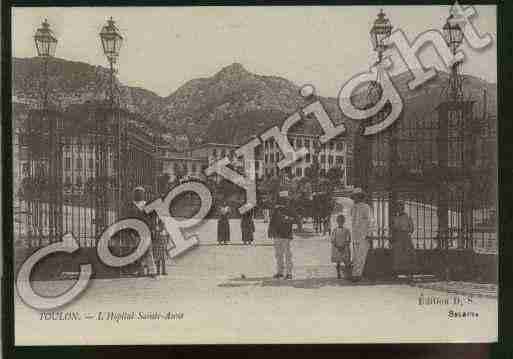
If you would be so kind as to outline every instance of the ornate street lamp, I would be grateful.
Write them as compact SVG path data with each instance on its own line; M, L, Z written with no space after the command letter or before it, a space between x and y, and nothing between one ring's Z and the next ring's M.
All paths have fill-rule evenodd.
M48 99L48 62L49 58L53 57L55 53L57 44L57 39L53 32L50 28L50 24L48 22L46 18L42 23L41 27L36 30L34 37L35 45L38 56L43 59L43 80L44 84L43 89L43 110L46 110Z
M390 21L386 16L382 9L381 9L370 31L370 36L374 51L378 54L378 59L375 64L378 68L376 80L371 82L369 85L367 98L368 102L367 106L372 107L380 98L382 94L381 80L383 75L383 70L380 66L383 60L383 54L388 47L386 43L387 38L390 37L393 27Z
M455 55L463 40L463 33L462 29L454 15L450 14L443 27L443 35L445 40L453 55ZM459 72L460 62L457 62L452 65L448 89L448 96L451 101L457 101L463 98L462 85L462 79Z
M48 222L44 223L44 218L37 218L40 231L47 223L49 230L48 235L51 243L57 239L60 233L61 225L61 208L59 206L61 195L60 191L62 189L60 185L62 177L62 152L60 148L60 143L59 136L57 132L57 120L55 115L49 115L48 110L48 99L49 95L48 84L48 64L50 59L54 57L58 40L51 29L46 18L33 36L38 57L42 59L43 69L41 91L42 89L41 116L40 126L35 133L30 133L31 136L39 136L47 146L43 149L32 149L29 153L28 161L30 168L34 166L34 156L40 157L43 151L48 162L48 171L43 170L39 175L42 182L39 183L47 182L49 186L44 186L36 190L42 193L46 192L41 198L47 198L48 205L46 218ZM33 204L37 207L34 210L38 217L41 217L43 204L40 202Z
M42 24L41 28L38 28L34 36L35 43L37 52L39 57L53 57L55 53L56 47L58 41L53 32L50 28L50 24L48 22L46 18Z
M390 37L393 27L390 21L386 16L382 9L381 9L370 31L371 40L373 44L374 51L378 52L378 63L381 63L382 59L382 55L387 47L385 43L386 39Z
M450 48L453 54L455 54L458 48L461 44L463 40L463 32L461 27L458 23L456 19L452 13L447 19L443 27L443 35L447 44Z
M113 100L113 85L114 69L114 65L117 61L121 47L123 43L123 38L120 33L114 21L111 16L106 25L102 29L99 35L101 40L102 45L105 56L106 56L110 66L110 73L111 79L110 94L111 103Z

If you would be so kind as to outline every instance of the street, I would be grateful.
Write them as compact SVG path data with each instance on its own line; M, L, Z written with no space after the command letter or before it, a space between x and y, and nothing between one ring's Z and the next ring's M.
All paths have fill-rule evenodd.
M361 282L357 284L336 279L335 268L330 262L330 245L328 241L317 236L296 237L292 242L294 262L294 279L290 281L272 279L275 269L274 252L270 241L265 238L265 223L257 222L256 244L244 247L236 237L232 245L217 246L212 234L211 222L196 230L200 233L201 245L173 261L168 267L169 275L158 278L134 278L93 280L82 296L58 311L79 313L80 321L42 320L39 312L26 306L16 296L16 344L78 344L135 344L248 343L371 342L493 341L497 332L497 302L496 298L473 297L471 305L419 305L419 296L451 299L458 295L391 282ZM183 319L167 320L98 320L98 312L107 313L183 313ZM40 295L55 295L64 290L74 282L64 281L36 282L32 285ZM478 317L460 318L449 318L449 310L478 313ZM231 228L235 233L237 222L233 222Z

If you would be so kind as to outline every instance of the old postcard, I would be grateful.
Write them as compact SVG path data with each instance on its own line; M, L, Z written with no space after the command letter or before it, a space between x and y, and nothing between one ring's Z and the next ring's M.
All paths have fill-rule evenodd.
M94 7L12 7L12 79L15 345L44 345L452 342L493 342L497 340L497 6L455 5L447 6Z

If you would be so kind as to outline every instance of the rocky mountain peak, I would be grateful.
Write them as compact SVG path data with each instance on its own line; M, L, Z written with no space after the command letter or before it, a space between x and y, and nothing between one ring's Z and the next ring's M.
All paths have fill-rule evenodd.
M250 72L247 71L241 63L239 63L235 62L221 69L216 75L216 77L238 77L246 75L250 75Z
M184 135L194 143L209 142L219 142L242 143L245 139L270 127L281 123L290 115L305 105L305 101L299 94L299 86L282 77L258 75L247 71L242 64L234 62L210 77L191 79L167 97L161 97L150 91L141 88L131 87L118 83L120 101L129 111L140 114L145 126L161 128L163 132L178 141L178 137ZM51 99L58 102L63 108L70 104L83 103L102 97L108 82L108 70L102 67L55 58L49 65L49 88L51 88ZM412 78L411 73L404 73L391 78L405 102L405 117L413 116L419 119L432 115L441 98L441 92L447 82L447 73L440 72L438 76L417 89L409 90L408 83ZM41 82L41 65L36 58L13 58L13 102L20 104L28 104L40 95L38 86ZM494 116L496 109L496 84L492 84L465 74L464 97L476 100L475 113L481 115L485 110ZM353 122L345 119L338 106L338 100L334 98L320 97L331 117L337 122L344 121L349 128ZM484 89L487 90L487 105L484 105Z

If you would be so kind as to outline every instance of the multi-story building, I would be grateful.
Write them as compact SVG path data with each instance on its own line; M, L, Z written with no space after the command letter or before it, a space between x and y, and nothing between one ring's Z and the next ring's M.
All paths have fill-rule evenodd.
M324 144L319 144L319 134L297 133L288 133L289 141L296 151L302 148L306 148L309 152L306 156L287 167L283 170L297 177L302 177L306 176L308 170L312 165L316 157L321 173L326 174L330 168L340 167L344 173L343 183L347 184L348 167L352 156L352 148L349 142L344 138L337 138ZM278 162L283 159L283 155L280 150L276 142L272 138L264 142L263 147L264 176L269 177L275 176L279 170L277 166Z
M216 161L221 159L227 157L231 159L235 157L235 150L239 147L238 145L222 143L215 143L209 142L192 148L185 152L192 157L199 157L207 159L207 164L210 165Z
M211 165L215 162L225 157L229 159L232 166L241 172L244 167L243 158L235 155L235 151L241 146L239 145L220 143L205 143L188 151L189 156L205 158L209 167ZM257 178L261 178L263 175L263 166L261 146L258 146L255 151L255 174ZM215 175L216 179L219 179L219 176Z
M38 129L25 125L19 134L23 139L18 141L19 149L18 163L20 178L32 176L43 177L48 175L50 162L59 162L55 165L61 168L63 189L65 193L80 194L84 192L85 185L100 176L103 167L103 174L110 178L116 175L117 167L122 170L129 190L135 186L145 186L149 188L153 186L152 175L156 151L155 136L129 123L128 119L132 114L122 111L118 111L119 120L123 127L116 138L115 132L99 134L95 127L96 116L102 116L99 112L91 110L90 106L82 106L69 109L65 112L52 114L57 117L53 135L55 149L53 154L47 153L48 139L38 144L38 139L50 135L44 124ZM26 121L34 121L35 116L24 116L20 119ZM85 118L76 117L79 111ZM101 156L104 164L99 164ZM37 130L42 132L37 136Z
M159 159L161 163L162 171L170 176L170 180L173 181L179 178L193 177L202 179L206 178L204 172L207 167L220 160L226 157L230 160L230 165L236 170L242 173L244 172L244 160L242 156L237 157L234 152L241 146L237 145L222 143L211 143L213 142L200 145L183 152L179 152L170 147L162 148ZM263 165L262 146L257 146L255 154L255 173L257 178L262 178L263 174ZM222 179L218 174L211 177L216 181Z
M185 178L196 178L204 180L205 178L204 171L208 165L208 161L206 157L192 156L187 153L173 151L172 149L164 149L159 157L159 161L161 165L161 171L169 175L170 181L174 181Z

